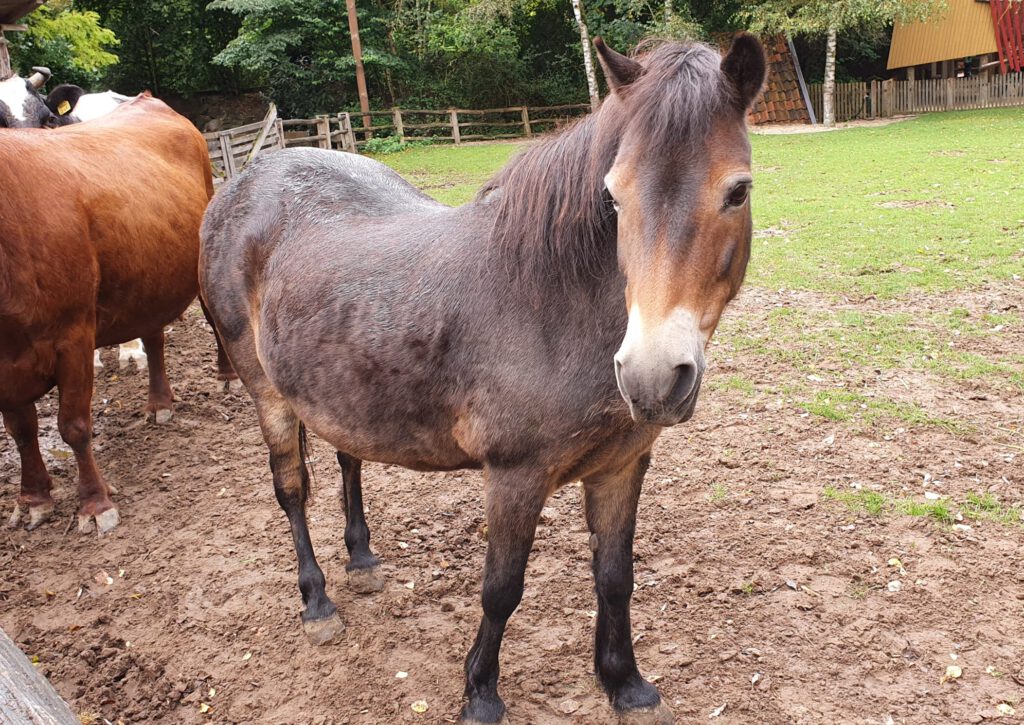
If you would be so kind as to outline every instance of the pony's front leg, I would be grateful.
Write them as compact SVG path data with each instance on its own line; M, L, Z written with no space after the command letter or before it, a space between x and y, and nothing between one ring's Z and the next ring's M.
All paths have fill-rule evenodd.
M465 665L466 681L465 696L468 700L461 712L461 723L500 723L506 707L497 692L500 647L507 621L519 604L523 593L525 569L534 538L539 516L546 497L547 481L532 472L487 467L486 506L488 541L482 589L483 616L476 640L468 655Z
M338 451L337 459L342 472L342 496L346 519L344 538L349 555L349 561L346 568L350 588L359 593L371 593L383 590L385 581L380 571L380 562L369 547L370 532L366 522L362 498L361 475L361 460Z
M640 675L635 658L631 634L630 605L633 589L633 544L638 500L643 479L650 461L649 454L645 454L619 471L601 474L584 480L586 521L591 532L592 565L598 601L595 643L595 671L612 704L626 722L647 725L666 725L674 721L671 711L662 702L657 689Z

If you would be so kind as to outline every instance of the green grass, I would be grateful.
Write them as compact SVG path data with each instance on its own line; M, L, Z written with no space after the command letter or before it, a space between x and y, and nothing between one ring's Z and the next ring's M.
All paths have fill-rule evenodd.
M845 129L831 133L752 136L755 165L754 221L758 231L748 280L757 285L892 297L914 290L935 291L966 288L997 280L1009 280L1024 268L1024 162L1024 112L1015 108L928 115L883 127ZM440 201L454 205L470 200L478 187L525 144L492 143L418 148L380 158Z
M959 504L947 498L921 501L913 498L897 497L875 491L863 490L843 491L827 485L822 492L823 499L843 504L850 512L867 514L872 516L891 515L902 515L929 518L939 523L950 525L957 521L958 512L962 520L972 521L987 520L1009 525L1021 525L1024 521L1021 508L1003 505L991 494L968 493L964 502Z

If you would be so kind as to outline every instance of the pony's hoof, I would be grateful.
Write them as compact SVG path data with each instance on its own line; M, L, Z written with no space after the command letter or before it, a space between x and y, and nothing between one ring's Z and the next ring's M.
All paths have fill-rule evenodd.
M479 694L475 697L471 697L462 708L459 721L460 725L508 725L508 720L505 705L499 696L493 694Z
M29 522L27 526L27 530L33 530L50 519L54 510L54 504L50 502L29 507Z
M362 594L369 594L379 592L383 590L385 586L385 579L380 570L380 566L378 565L373 567L352 569L347 571L348 581L348 585L354 592Z
M173 419L173 410L166 408L161 408L149 413L149 419L154 423L158 425L166 425Z
M620 713L619 718L620 725L672 725L675 721L674 715L668 707L662 702L655 707L632 710Z
M317 646L328 644L337 640L345 630L345 626L340 616L336 613L330 617L320 620L303 621L303 628L307 637L311 643Z

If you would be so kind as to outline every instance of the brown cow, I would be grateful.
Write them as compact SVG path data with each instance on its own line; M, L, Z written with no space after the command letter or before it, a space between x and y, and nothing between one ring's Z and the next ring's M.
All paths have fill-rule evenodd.
M93 349L141 337L149 355L150 388L147 412L158 419L170 412L173 398L166 376L163 355L163 327L180 316L196 296L200 222L213 190L206 143L191 123L146 93L98 120L51 130L10 130L0 135L0 330L0 413L18 448L22 466L21 491L10 523L16 526L26 506L32 528L52 513L51 481L38 449L35 401L55 385L59 388L58 428L63 440L72 448L78 465L79 529L107 531L118 524L119 515L93 457L90 406L93 387Z

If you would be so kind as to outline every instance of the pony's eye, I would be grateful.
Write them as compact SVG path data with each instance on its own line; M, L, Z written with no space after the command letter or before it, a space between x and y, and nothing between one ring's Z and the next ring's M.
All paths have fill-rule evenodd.
M746 203L751 187L750 182L740 182L731 189L726 199L725 207L739 207Z

